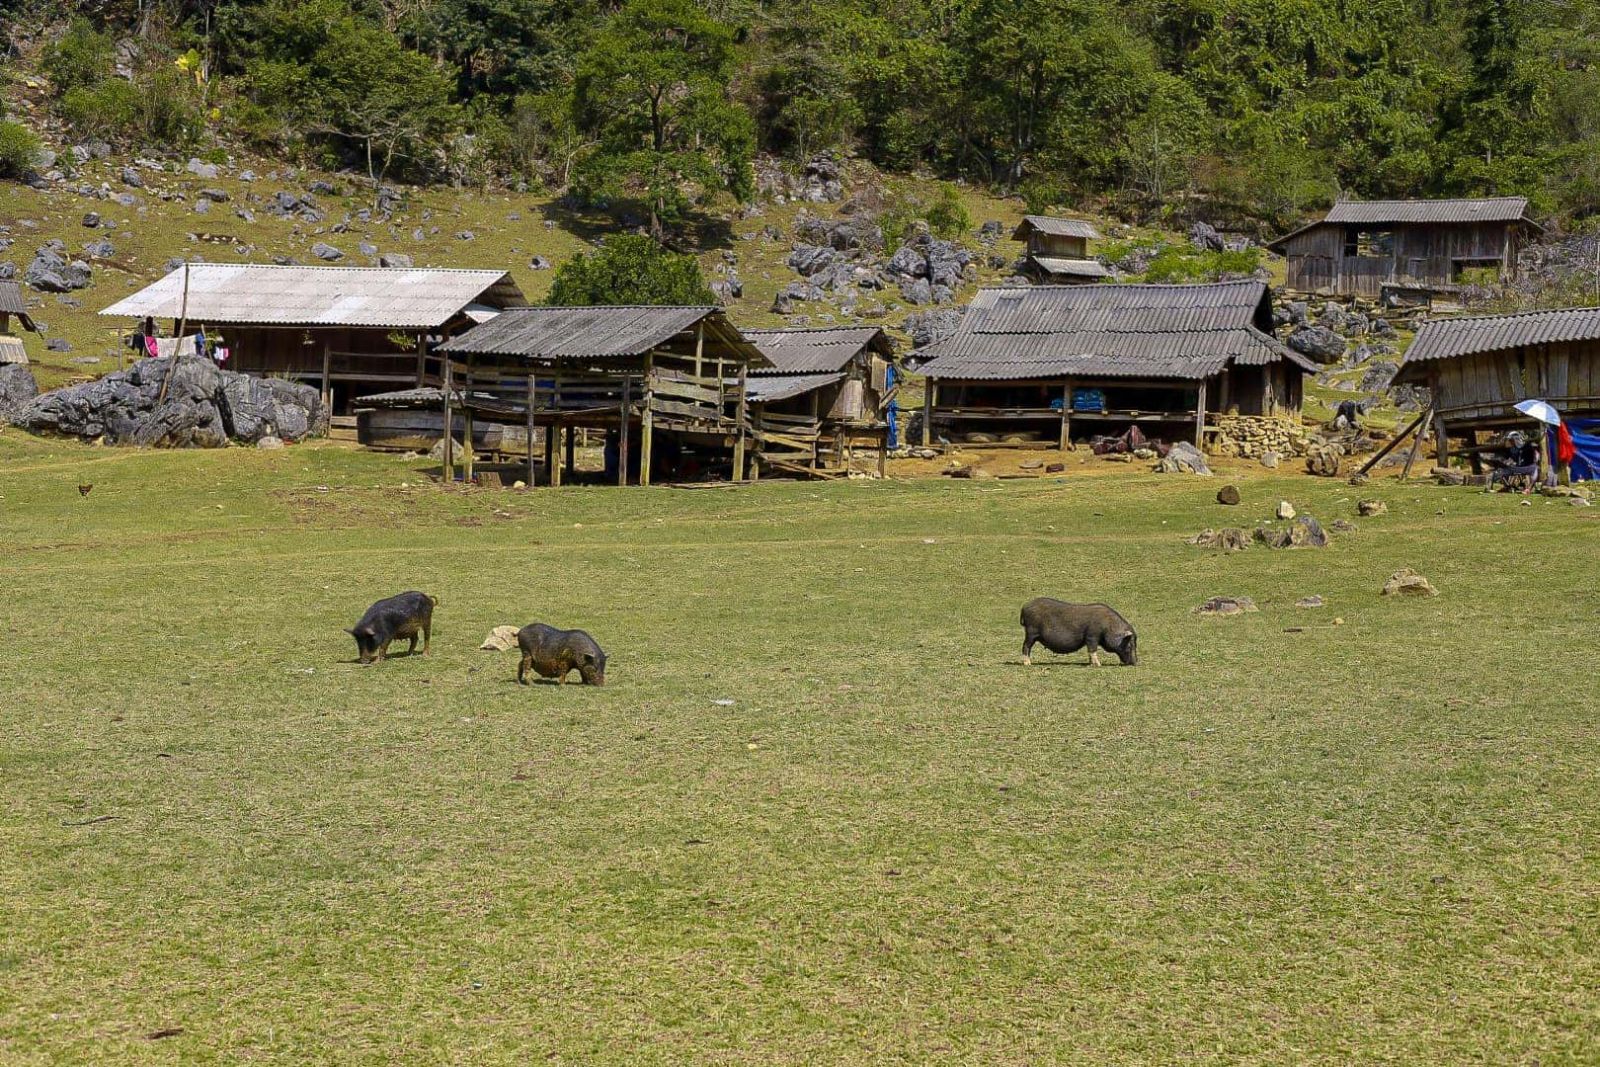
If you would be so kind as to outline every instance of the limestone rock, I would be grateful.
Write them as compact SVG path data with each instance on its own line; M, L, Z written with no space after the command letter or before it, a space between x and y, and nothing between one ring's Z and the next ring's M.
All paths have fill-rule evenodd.
M1219 504L1230 506L1234 506L1239 504L1241 499L1240 493L1237 487L1232 485L1226 485L1219 490L1216 498Z
M1241 528L1224 528L1220 530L1213 530L1208 528L1193 536L1185 539L1186 543L1199 547L1219 549L1226 552L1239 551L1248 547L1249 540Z
M1277 519L1282 520L1289 520L1295 518L1296 512L1291 503L1286 500L1280 500L1277 505L1275 514Z
M1197 614L1212 616L1232 616L1259 611L1252 598L1245 596L1215 596L1207 600L1193 611Z
M1204 455L1193 444L1181 441L1173 444L1166 456L1162 457L1156 468L1160 473L1191 473L1208 477L1212 473L1207 464Z
M481 650L503 652L517 647L517 641L518 627L509 625L500 625L494 627L480 646Z
M1423 596L1430 597L1438 595L1438 591L1427 578L1408 567L1394 573L1385 583L1382 589L1382 596Z
M1364 517L1371 517L1386 514L1388 510L1387 505L1384 501L1375 499L1364 499L1357 502L1358 514Z
M21 363L0 364L0 422L11 422L38 394L38 388L31 370L28 365Z

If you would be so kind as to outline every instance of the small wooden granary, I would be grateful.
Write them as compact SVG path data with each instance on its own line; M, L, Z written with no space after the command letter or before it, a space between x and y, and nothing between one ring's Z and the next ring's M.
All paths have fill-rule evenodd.
M887 454L888 406L892 397L893 344L883 329L871 326L803 329L748 330L744 332L772 365L752 371L746 390L759 465L777 471L825 475L848 472L857 459L871 459L881 470Z

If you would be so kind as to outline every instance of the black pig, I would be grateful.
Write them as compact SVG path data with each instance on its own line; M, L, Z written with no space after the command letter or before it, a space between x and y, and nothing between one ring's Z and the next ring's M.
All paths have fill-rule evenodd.
M540 622L523 627L518 633L517 639L522 655L517 674L517 682L526 685L529 668L544 678L555 678L559 684L564 684L569 673L576 668L580 673L583 684L603 686L605 681L606 655L590 635L582 630L561 630Z
M360 662L364 664L384 661L390 644L395 638L410 638L410 652L416 652L418 633L423 637L423 654L427 655L430 639L432 611L438 600L419 591L409 591L374 603L355 626L346 631L356 638Z
M1070 653L1087 646L1093 666L1100 666L1099 650L1103 648L1115 653L1125 666L1137 665L1136 636L1132 627L1118 612L1103 604L1074 604L1043 597L1028 602L1021 610L1021 623L1024 628L1023 662L1031 665L1031 651L1036 641L1057 654Z

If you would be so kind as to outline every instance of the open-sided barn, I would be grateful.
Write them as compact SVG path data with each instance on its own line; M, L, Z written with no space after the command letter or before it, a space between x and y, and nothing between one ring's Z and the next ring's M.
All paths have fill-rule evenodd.
M1518 249L1541 228L1529 217L1527 200L1522 197L1428 200L1340 201L1322 218L1267 244L1288 258L1287 288L1303 292L1377 299L1387 292L1423 296L1457 290L1468 271L1488 269L1499 279L1514 276Z
M101 311L100 315L159 323L169 319L173 336L200 328L229 350L228 369L253 375L283 377L319 385L331 411L344 411L354 397L402 386L422 386L438 377L431 346L508 308L526 305L526 300L507 272L494 270L432 269L197 263L177 268L156 282Z
M558 439L566 437L566 472L572 473L572 430L582 427L608 433L608 473L620 483L649 484L653 477L680 477L725 461L735 481L745 478L748 438L747 385L750 369L768 365L765 356L714 306L646 307L642 306L538 307L512 309L439 346L445 357L446 427L457 405L470 425L476 415L500 420L515 412L525 419L531 443L535 427L545 428L546 467L551 484L560 484L563 470L557 461Z
M14 315L23 331L37 332L37 328L28 311L21 288L14 280L0 280L0 364L25 364L29 362L22 339L10 332L10 320Z
M1025 243L1024 272L1035 281L1044 284L1081 284L1103 281L1109 273L1101 263L1089 256L1087 241L1100 238L1092 224L1081 220L1034 215L1026 215L1013 232L1011 237Z
M888 422L886 409L892 394L893 345L885 331L877 327L837 327L806 329L747 330L744 335L756 345L772 366L751 371L747 394L760 463L775 469L810 473L848 471L856 455L868 454L881 467L887 451Z
M1441 464L1449 462L1452 437L1462 441L1467 455L1475 459L1481 447L1476 434L1530 426L1528 418L1514 409L1519 400L1545 399L1567 418L1600 418L1600 308L1587 307L1429 320L1421 327L1397 376L1398 381L1428 385L1432 398L1435 435Z
M1201 445L1219 415L1299 418L1304 375L1315 367L1273 337L1267 285L1249 280L1195 285L1095 285L1064 287L993 288L979 291L952 338L924 350L930 357L916 368L929 379L922 435L925 444L937 432L955 442L1066 445L1073 437L1099 435L1135 423L1170 434L1182 432Z

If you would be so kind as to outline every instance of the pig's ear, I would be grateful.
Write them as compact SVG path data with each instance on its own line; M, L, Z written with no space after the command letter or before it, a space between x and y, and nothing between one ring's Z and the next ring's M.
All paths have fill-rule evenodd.
M346 628L345 632L353 636L359 636L358 630L354 628Z
M591 653L583 653L583 663L591 666L596 664L596 657Z

